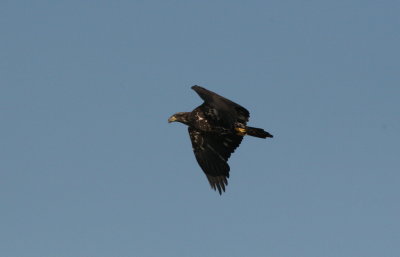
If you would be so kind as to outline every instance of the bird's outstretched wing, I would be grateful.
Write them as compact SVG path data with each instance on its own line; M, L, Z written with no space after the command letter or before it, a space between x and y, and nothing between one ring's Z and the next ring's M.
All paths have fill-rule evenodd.
M194 153L198 163L206 175L211 187L216 190L221 194L225 189L228 184L230 166L226 163L231 155L240 144L243 138L244 137L235 134L223 135L217 135L200 131L190 126L188 129L191 140Z
M240 105L236 103L202 87L196 85L191 88L204 100L204 104L201 106L206 110L210 110L204 113L210 118L214 120L219 120L220 124L226 127L230 127L236 122L244 124L248 121L250 116L249 111Z

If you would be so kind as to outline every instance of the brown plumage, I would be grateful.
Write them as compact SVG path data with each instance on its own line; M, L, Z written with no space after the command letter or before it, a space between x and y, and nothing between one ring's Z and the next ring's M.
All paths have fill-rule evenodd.
M211 187L216 190L221 194L225 189L228 184L229 172L230 168L227 162L230 156L240 144L244 135L248 135L261 138L273 137L271 134L259 128L249 127L246 125L249 119L249 112L243 107L211 91L199 86L193 86L192 89L204 100L203 104L196 108L191 112L180 112L173 115L167 120L171 122L177 121L187 125L195 156L198 163L206 175Z

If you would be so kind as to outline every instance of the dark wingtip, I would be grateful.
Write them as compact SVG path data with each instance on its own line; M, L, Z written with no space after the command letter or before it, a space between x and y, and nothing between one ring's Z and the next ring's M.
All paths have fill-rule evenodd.
M215 177L207 175L207 177L209 181L210 185L213 190L218 191L218 192L221 196L224 191L225 193L225 189L228 184L228 181L226 176L219 176Z
M222 194L221 190L221 186L218 184L217 183L217 188L220 195Z
M200 86L196 85L195 85L191 87L191 89L197 92L199 91L197 90L201 90L205 89Z

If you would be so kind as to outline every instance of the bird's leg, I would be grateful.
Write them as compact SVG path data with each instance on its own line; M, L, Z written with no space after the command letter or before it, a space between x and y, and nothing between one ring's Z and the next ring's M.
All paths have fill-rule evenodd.
M242 136L246 135L247 132L245 128L237 128L239 127L235 128L236 134L240 136Z

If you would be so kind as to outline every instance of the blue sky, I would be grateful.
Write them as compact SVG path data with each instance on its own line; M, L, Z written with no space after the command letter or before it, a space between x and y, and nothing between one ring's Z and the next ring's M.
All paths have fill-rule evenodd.
M400 22L398 1L201 1L4 1L0 2L0 209L1 216L0 251L6 257L84 257L139 256L238 257L249 256L295 257L400 256L400 160L400 81L399 68ZM207 180L195 161L186 128L180 124L167 124L168 116L179 111L190 111L203 101L189 88L195 84L204 86L246 107L251 113L250 125L264 128L276 137L268 140L246 138L230 160L231 176L226 193L220 196L209 188Z

